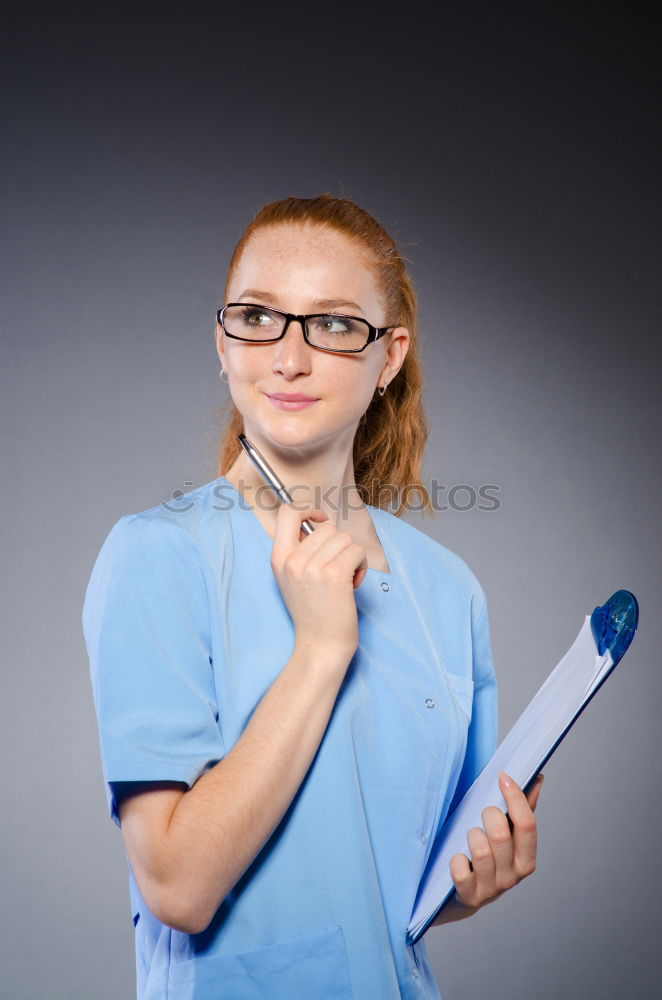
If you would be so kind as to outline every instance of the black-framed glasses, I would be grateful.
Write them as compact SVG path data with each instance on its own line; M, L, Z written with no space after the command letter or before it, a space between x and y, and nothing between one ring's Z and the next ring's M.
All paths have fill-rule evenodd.
M272 342L282 338L291 322L296 319L301 325L305 341L312 346L331 352L356 353L364 350L367 346L387 333L392 327L376 328L362 318L332 313L302 315L292 314L253 303L229 303L217 311L217 320L227 335L235 339L252 342Z

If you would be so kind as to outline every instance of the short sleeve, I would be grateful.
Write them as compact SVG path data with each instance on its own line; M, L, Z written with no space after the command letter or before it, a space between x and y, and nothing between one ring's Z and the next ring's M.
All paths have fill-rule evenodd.
M171 780L186 782L189 787L224 756L214 685L207 587L203 567L205 559L194 538L181 527L162 518L125 515L113 527L102 545L91 574L84 599L82 622L88 655L108 807L111 819L120 826L113 782Z
M491 649L488 612L485 596L481 590L482 598L475 616L472 607L472 672L474 687L471 722L468 730L466 751L458 782L449 810L449 815L497 749L498 727L498 690Z

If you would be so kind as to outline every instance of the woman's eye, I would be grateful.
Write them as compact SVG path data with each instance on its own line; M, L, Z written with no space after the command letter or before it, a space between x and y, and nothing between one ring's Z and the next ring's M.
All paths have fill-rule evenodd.
M332 334L346 334L351 332L354 325L349 319L331 316L320 317L315 321L318 329L323 333Z
M253 307L242 310L242 317L244 321L251 325L265 325L258 320L265 320L267 323L272 321L272 317L268 313L263 310L260 310Z

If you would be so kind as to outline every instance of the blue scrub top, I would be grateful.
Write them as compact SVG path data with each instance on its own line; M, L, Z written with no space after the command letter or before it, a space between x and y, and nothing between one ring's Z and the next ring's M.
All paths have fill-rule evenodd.
M360 643L340 688L325 734L299 791L268 842L220 906L207 930L193 936L161 924L147 909L129 864L129 885L135 931L137 1000L429 1000L441 998L426 956L425 937L412 948L405 938L419 882L437 829L497 747L497 688L491 653L485 595L474 574L459 556L390 512L367 505L391 572L370 569L356 593ZM175 780L191 786L234 746L257 705L293 653L293 624L270 566L272 540L248 504L223 476L177 498L117 520L103 543L86 589L83 616L109 814L119 827L113 782Z

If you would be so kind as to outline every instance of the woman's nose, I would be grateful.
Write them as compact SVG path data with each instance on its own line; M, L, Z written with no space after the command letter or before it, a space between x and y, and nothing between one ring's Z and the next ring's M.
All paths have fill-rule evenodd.
M305 342L301 322L297 320L291 320L283 337L274 344L274 367L291 373L299 369L306 370L310 369L312 347Z

